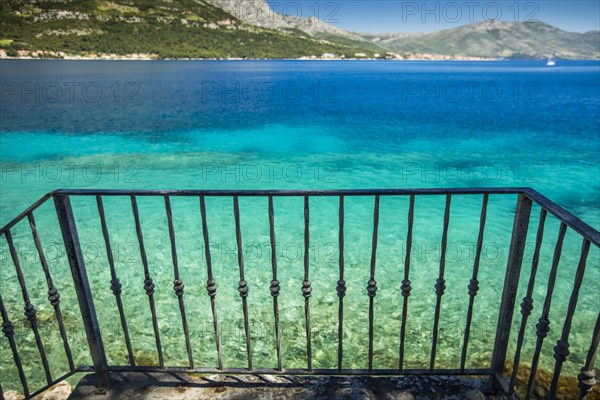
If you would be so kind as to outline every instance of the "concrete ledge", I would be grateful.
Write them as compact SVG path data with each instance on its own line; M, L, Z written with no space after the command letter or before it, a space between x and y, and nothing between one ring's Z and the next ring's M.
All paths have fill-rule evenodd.
M309 376L304 377L281 375L211 375L164 373L115 373L111 374L112 384L108 395L95 394L95 378L93 374L85 376L76 387L69 399L103 400L148 399L188 400L219 399L390 399L408 400L431 399L501 400L505 397L484 394L488 380L479 378L465 378L441 376L437 377L332 377Z

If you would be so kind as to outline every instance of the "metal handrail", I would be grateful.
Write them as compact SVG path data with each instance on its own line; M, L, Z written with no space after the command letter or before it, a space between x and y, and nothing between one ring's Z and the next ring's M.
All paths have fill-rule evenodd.
M555 366L549 397L555 398L562 366L568 355L568 339L591 244L600 248L600 233L532 188L502 188L395 189L286 191L268 190L182 190L178 191L61 189L48 193L1 229L0 235L6 238L25 304L25 314L35 335L37 346L46 375L47 385L34 392L30 392L14 336L14 327L8 315L0 293L0 308L4 333L8 340L26 397L36 395L57 382L52 378L38 328L35 308L31 303L10 230L27 217L48 285L48 298L55 311L70 369L61 379L80 371L94 370L100 391L109 388L109 371L152 371L222 373L254 373L312 375L478 375L490 377L495 389L513 397L527 322L533 308L532 296L547 213L554 215L561 223L542 314L536 330L537 341L525 398L531 398L542 344L549 330L548 314L564 237L568 227L584 238L566 319L560 339L555 348ZM406 330L408 299L411 293L410 262L415 196L446 196L439 274L435 285L436 299L432 345L428 369L404 369L404 342ZM311 286L309 254L310 238L310 201L312 197L339 197L339 277L336 290L339 299L338 322L338 362L336 369L312 369L310 309ZM454 195L483 195L475 260L468 287L469 303L459 369L435 369L436 350L442 299L446 288L444 278L451 200ZM401 291L403 300L398 369L373 369L374 300L377 292L376 272L380 198L385 196L406 196L410 197L405 265ZM491 368L466 369L465 365L475 296L478 291L478 271L486 220L488 199L492 195L518 195L515 217L494 345ZM305 301L305 320L307 369L288 369L282 364L278 304L280 289L277 273L277 264L273 201L274 197L300 197L304 199L304 276L302 291ZM238 197L267 197L273 274L270 289L273 301L277 356L277 369L254 368L252 362L252 346L247 305L248 287L244 271ZM136 366L121 298L121 285L115 269L102 198L110 196L130 197L145 278L144 287L149 300L159 364L156 368ZM197 197L199 201L207 268L207 289L210 299L218 358L218 368L195 367L185 307L183 282L179 273L176 240L172 217L170 197ZM344 278L344 198L361 197L374 197L372 246L367 291L369 302L368 370L343 368L343 316L346 285ZM222 353L216 303L217 288L211 265L205 197L229 197L233 199L238 262L240 280L238 290L242 300L248 368L223 368ZM155 288L148 266L136 198L145 196L163 197L168 224L174 275L173 289L178 299L186 345L188 366L165 367L153 295ZM70 201L73 196L95 196L111 272L111 289L115 297L129 357L129 366L108 365ZM74 365L60 310L60 297L53 283L37 231L33 213L52 197L70 267L94 367ZM509 377L504 377L506 359L532 204L537 204L541 209L532 267L526 294L521 305L522 317L513 360L513 374ZM583 399L594 385L594 362L600 336L600 313L586 359L578 379Z
M61 189L53 191L45 195L13 220L0 229L0 236L53 196L59 194L85 196L185 196L226 197L230 196L249 197L272 196L276 197L323 196L373 196L377 194L382 196L397 195L443 195L450 194L454 195L513 194L523 194L555 216L581 235L589 238L591 243L600 248L600 232L593 228L535 190L527 187L491 187L487 188L451 188L383 189L315 190L147 190L99 189Z

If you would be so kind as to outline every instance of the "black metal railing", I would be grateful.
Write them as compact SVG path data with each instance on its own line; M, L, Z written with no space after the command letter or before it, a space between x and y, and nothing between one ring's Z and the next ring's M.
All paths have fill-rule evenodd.
M549 332L551 303L566 232L570 229L580 235L582 244L561 336L554 349L555 364L548 396L552 400L556 395L563 365L569 354L569 336L591 246L600 247L600 233L531 188L463 188L447 189L351 190L323 191L154 191L132 190L58 190L47 194L0 230L7 243L24 303L25 316L33 333L47 384L35 390L30 388L14 331L14 325L0 293L0 310L2 325L25 397L29 398L78 372L94 371L99 391L108 390L110 371L169 371L173 372L286 374L309 375L449 375L489 377L493 390L509 396L514 395L529 318L533 309L533 297L546 221L549 213L557 218L560 224L540 318L536 326L536 345L526 383L525 398L532 398L543 343ZM406 369L405 354L409 299L411 292L411 252L416 198L435 195L446 196L438 276L434 286L436 295L431 348L426 369ZM338 298L337 369L314 369L313 362L311 327L310 222L311 198L330 197L339 200L339 276L335 290ZM443 297L446 289L445 272L451 202L456 195L482 195L478 234L471 277L468 283L468 307L462 346L458 351L461 363L459 369L435 368ZM400 290L402 305L399 338L398 369L377 369L373 368L377 254L381 197L400 196L409 197L405 258ZM475 298L479 289L478 276L490 196L518 196L512 232L490 368L465 369L471 332ZM278 197L300 197L304 203L304 272L301 292L304 299L306 346L306 369L287 368L282 359L279 299L281 288L278 278L278 261L276 248L274 200ZM272 276L269 289L273 304L273 319L276 348L275 369L255 368L253 364L253 343L248 312L248 285L244 263L239 197L261 197L267 199ZM198 199L206 266L206 288L210 300L217 359L217 367L195 365L184 297L184 284L180 271L170 198L181 196ZM159 366L139 366L136 361L122 298L122 285L116 270L109 231L106 221L103 198L129 196L144 274L144 289L148 299ZM344 299L347 291L345 269L345 199L351 197L374 198L372 244L367 284L368 307L368 369L344 369ZM231 198L233 202L239 281L238 289L242 304L247 365L224 369L217 303L217 284L212 265L206 202L207 197ZM149 268L137 199L146 196L163 197L167 219L173 270L173 289L178 300L188 364L179 366L166 366L155 304L155 285ZM128 357L128 365L113 365L108 363L70 198L95 196L111 279L110 288L114 296ZM33 213L51 198L53 202L72 277L92 365L77 365L74 360L61 309L60 296L51 276L52 266L47 261ZM53 377L38 325L36 313L11 231L26 218L47 284L48 301L53 308L69 369L60 377ZM541 208L530 274L525 296L520 307L522 316L516 340L511 342L510 337L532 208L534 204ZM585 398L595 385L594 362L600 338L600 314L598 314L590 345L578 378L580 398ZM508 345L516 347L510 376L506 375Z

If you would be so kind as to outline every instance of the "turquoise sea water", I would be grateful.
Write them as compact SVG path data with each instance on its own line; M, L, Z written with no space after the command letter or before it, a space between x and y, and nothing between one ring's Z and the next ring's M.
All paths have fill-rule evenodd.
M2 226L45 193L58 188L225 189L325 189L433 187L532 186L597 229L600 225L600 65L596 62L562 62L553 69L540 62L310 62L288 61L218 62L90 62L0 61L1 91L0 160L1 164L0 219ZM406 367L428 367L444 206L443 196L416 201ZM436 366L458 367L468 298L466 286L471 274L482 197L457 195L452 201L445 291ZM382 199L376 278L378 282L375 335L375 368L395 368L397 363L408 199ZM311 265L314 368L334 367L337 360L337 200L324 198L311 201ZM491 197L467 367L489 366L516 197ZM304 302L300 290L303 278L302 199L276 199L275 207L280 273L283 360L288 367L305 367ZM366 368L369 299L366 295L371 246L373 198L346 200L346 258L348 287L345 316L345 367ZM266 199L242 199L240 203L256 367L273 367L276 363L270 286L270 250ZM206 276L197 199L172 199L179 257L197 365L214 366L216 362L209 303L204 287ZM231 199L210 199L207 203L226 367L245 366L245 343L239 294L234 222ZM136 356L145 363L157 362L131 208L127 198L104 200ZM139 200L150 269L157 285L157 303L166 364L184 364L186 357L176 298L172 290L173 272L163 200L159 198ZM127 359L110 285L110 277L94 198L72 200L110 363L125 364ZM78 312L50 203L36 213L42 240L60 291L77 361L87 361ZM45 298L45 282L25 223L13 230L30 291L40 319L56 376L66 364L51 308ZM571 356L564 369L571 374L580 369L600 304L596 291L600 278L598 249L592 250L571 336ZM6 245L3 241L0 290L17 328L18 344L33 382L44 379L24 316L18 285ZM552 330L544 346L543 368L552 368L552 348L560 335L581 243L575 232L567 233L551 314ZM559 223L548 219L523 363L529 362ZM519 299L523 297L539 210L534 207ZM18 388L16 372L10 363L1 363L3 388ZM0 341L1 360L11 359L5 338Z

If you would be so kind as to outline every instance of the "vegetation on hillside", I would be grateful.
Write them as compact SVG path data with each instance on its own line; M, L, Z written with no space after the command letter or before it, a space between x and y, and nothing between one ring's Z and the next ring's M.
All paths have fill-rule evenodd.
M73 55L86 55L92 53L102 53L122 55L134 53L154 54L161 58L290 58L330 53L351 57L358 52L370 54L369 50L354 46L259 28L242 22L220 9L202 1L184 0L115 0L111 1L85 0L52 1L46 0L30 1L8 0L0 3L0 43L8 55L17 55L18 50L62 52Z

